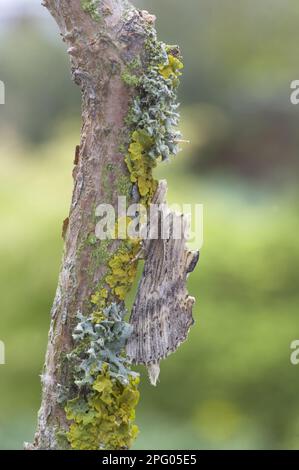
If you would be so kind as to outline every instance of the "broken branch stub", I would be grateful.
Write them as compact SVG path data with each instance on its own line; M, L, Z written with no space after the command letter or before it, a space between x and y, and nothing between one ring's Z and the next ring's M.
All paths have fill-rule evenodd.
M145 241L145 265L131 314L130 322L133 327L133 332L127 343L127 354L131 362L135 364L142 364L147 366L151 383L156 386L160 370L159 365L160 361L177 350L181 343L186 340L190 329L194 322L192 311L195 299L189 295L186 286L188 274L194 270L199 258L199 252L189 250L186 246L186 236L189 222L187 217L169 210L165 223L169 223L170 230L167 238L162 238L161 232L158 239L149 240ZM153 203L165 204L167 185L165 181L160 181ZM180 227L180 238L177 233L176 227Z

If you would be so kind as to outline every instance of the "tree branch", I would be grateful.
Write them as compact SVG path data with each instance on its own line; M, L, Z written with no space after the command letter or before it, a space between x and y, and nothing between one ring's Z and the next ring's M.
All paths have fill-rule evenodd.
M138 400L138 377L132 372L124 355L125 344L136 325L141 295L139 290L132 317L132 327L125 322L124 300L133 283L137 270L137 256L141 242L132 240L99 240L94 236L97 220L97 206L101 203L109 204L117 211L118 195L126 196L129 202L142 202L148 208L158 186L151 173L160 158L165 159L177 152L178 134L175 130L178 120L176 101L176 89L181 66L178 49L168 47L156 39L153 15L137 10L125 0L45 0L44 4L57 22L70 56L73 80L80 86L82 93L82 125L80 146L75 151L74 188L69 215L63 225L65 248L56 296L53 305L45 367L42 375L43 395L34 443L25 448L32 449L121 449L130 447L137 431L134 421L134 409ZM181 295L185 295L184 285L187 269L185 250L179 249L180 255L185 259L179 271ZM152 280L146 274L156 254L156 248L151 248L152 257L146 266L144 278L146 296L150 293ZM137 357L130 345L131 360L148 363L147 359ZM186 329L191 325L191 301L188 302ZM154 357L156 364L164 353ZM146 315L146 303L141 310Z

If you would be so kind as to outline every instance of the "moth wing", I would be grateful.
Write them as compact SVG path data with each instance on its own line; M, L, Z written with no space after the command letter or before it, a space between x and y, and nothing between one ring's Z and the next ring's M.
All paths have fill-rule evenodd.
M149 369L152 383L156 382L159 371L159 362L177 349L182 342L186 340L189 331L194 322L192 314L192 309L195 299L189 296L186 286L187 275L195 268L200 253L189 251L186 247L186 242L185 238L187 219L183 216L169 211L168 218L174 224L170 227L178 227L181 223L180 237L173 228L171 229L169 239L147 240L146 258L144 269L132 311L130 321L134 331L127 342L127 354L130 361L137 364L145 364Z

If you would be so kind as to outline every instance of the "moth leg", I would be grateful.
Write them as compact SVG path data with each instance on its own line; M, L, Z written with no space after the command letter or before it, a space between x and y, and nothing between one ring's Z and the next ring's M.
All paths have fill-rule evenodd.
M144 259L145 259L145 251L143 245L133 259L130 260L129 264L132 264L139 260Z

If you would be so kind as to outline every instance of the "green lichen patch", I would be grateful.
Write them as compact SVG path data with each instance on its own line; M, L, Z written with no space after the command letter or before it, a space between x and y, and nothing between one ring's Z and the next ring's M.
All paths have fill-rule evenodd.
M100 11L99 13L100 0L81 0L81 6L84 11L89 14L94 21L99 21L101 18Z
M126 196L128 200L131 196L132 192L132 188L133 186L129 176L125 175L120 175L118 179L117 180L117 191L119 196Z
M140 78L136 75L131 73L127 70L124 70L124 71L121 76L122 80L129 86L133 87L137 87L138 86L140 82Z
M122 80L129 86L132 87L138 87L141 83L141 78L142 66L141 62L139 58L135 58L127 64L123 71L121 75Z
M57 430L56 433L56 440L58 444L60 450L70 450L71 448L66 431Z

